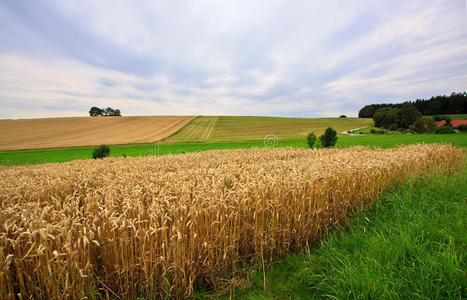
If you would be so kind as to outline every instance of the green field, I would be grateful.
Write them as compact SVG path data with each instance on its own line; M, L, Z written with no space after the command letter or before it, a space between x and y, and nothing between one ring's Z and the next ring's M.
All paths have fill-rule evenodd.
M452 119L450 120L467 120L467 114L449 114L445 115L441 115L444 116L448 116ZM424 116L424 118L428 118L433 116Z
M467 165L460 174L441 177L432 176L421 180L408 182L383 195L373 207L361 210L350 220L347 226L336 229L324 236L317 248L313 248L309 253L289 255L266 269L266 293L264 293L263 273L261 269L246 274L251 286L245 290L234 289L224 298L245 299L435 299L460 299L466 296L467 278L467 262L466 257L467 233L467 189L462 188L467 181ZM197 294L201 299L204 294Z
M229 142L217 142L211 143L207 142L193 143L164 143L111 146L111 151L110 156L117 157L125 155L130 156L177 154L187 152L203 151L217 149L232 149L258 147L266 147L265 143L261 140L259 141ZM376 135L340 136L337 143L337 147L345 147L358 145L371 146L386 148L398 145L421 143L450 143L457 146L463 147L467 147L467 134L462 134L461 133L444 135L436 134L424 134L416 135L408 134L386 135ZM78 148L67 148L36 150L26 150L8 151L0 152L0 165L16 165L37 164L51 162L64 162L79 159L91 159L94 147L82 147ZM278 139L276 144L272 144L279 147L308 147L306 143L305 139L285 140Z
M365 208L350 219L348 226L334 230L323 237L320 245L306 254L290 254L266 268L266 291L265 293L262 270L253 270L247 265L244 271L246 288L232 288L225 297L251 299L313 299L330 298L334 299L355 298L449 298L458 299L464 293L461 289L467 285L465 252L467 241L465 221L467 217L467 190L462 188L467 180L467 166L461 174L445 177L432 176L422 180L409 182L384 195L372 208ZM281 147L308 147L305 138L308 131L314 131L319 135L321 130L330 125L338 131L371 125L371 119L357 125L354 121L359 119L314 119L313 128L306 119L267 118L256 117L199 117L191 122L174 136L161 143L111 146L111 157L177 154L217 149L229 149L274 146ZM385 148L408 144L423 143L448 143L467 148L467 134L399 134L339 136L337 147L346 147L359 145ZM91 159L94 147L7 151L0 152L0 165L21 165L51 162L63 162L78 159ZM193 298L212 298L220 295L199 293ZM263 141L264 135L272 134L278 139ZM288 121L278 126L272 124L284 120ZM188 144L181 141L193 141Z
M176 143L183 142L213 142L236 141L253 141L262 140L267 136L274 135L280 140L291 140L305 138L309 132L313 132L318 135L321 135L327 127L331 126L339 133L346 130L373 125L372 119L346 118L292 118L270 117L230 116L201 116L192 121L176 134L164 140L166 142Z

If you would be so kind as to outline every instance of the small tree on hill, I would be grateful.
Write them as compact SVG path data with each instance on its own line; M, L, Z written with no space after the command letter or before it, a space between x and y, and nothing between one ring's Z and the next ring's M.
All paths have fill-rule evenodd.
M316 135L312 132L313 133L309 133L309 135L307 137L307 142L310 148L313 148L317 139Z
M330 127L328 127L323 135L320 136L321 145L325 148L327 148L334 147L337 141L337 132L333 129Z
M103 110L97 107L91 107L90 111L89 112L90 116L94 117L95 116L102 116L103 112Z
M92 107L89 112L90 116L94 117L97 116L121 116L121 111L118 109L113 109L109 107L102 109L101 109L97 107Z

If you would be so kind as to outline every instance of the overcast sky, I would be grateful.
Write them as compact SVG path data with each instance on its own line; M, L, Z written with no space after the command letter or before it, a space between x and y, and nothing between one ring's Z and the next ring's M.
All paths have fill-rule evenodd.
M91 106L120 108L124 115L257 115L315 117L346 115L355 117L362 105L378 102L407 100L467 90L467 13L465 0L419 1L375 1L290 1L173 1L61 1L1 0L0 8L0 118L17 118L67 116L86 116Z

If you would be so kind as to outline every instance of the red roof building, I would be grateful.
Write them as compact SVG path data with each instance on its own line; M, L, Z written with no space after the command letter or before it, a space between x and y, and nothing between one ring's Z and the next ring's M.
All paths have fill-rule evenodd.
M467 120L451 120L451 123L452 127L456 127L463 124L467 124ZM440 121L438 121L436 122L437 126L441 126L446 124L446 121L444 120Z

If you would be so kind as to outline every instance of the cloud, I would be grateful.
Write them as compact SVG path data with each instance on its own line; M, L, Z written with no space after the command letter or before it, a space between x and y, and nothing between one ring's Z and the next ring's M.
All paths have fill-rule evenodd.
M13 118L86 115L90 105L119 107L125 115L179 114L269 115L313 117L346 115L355 116L362 105L383 101L397 101L465 90L467 68L467 23L465 3L417 0L406 2L384 0L373 3L356 0L344 2L340 1L140 1L136 4L128 1L21 1L5 0L0 3L0 90L1 118Z

